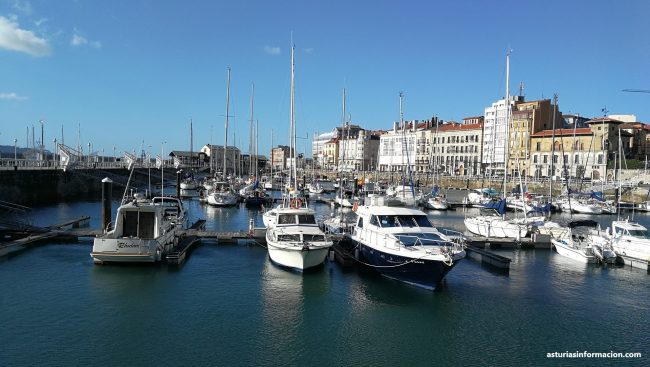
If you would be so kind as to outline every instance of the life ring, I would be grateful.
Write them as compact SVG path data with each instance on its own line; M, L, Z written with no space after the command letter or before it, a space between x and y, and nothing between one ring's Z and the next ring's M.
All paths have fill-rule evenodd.
M297 198L293 198L295 199L291 199L290 205L292 209L297 209L301 208L302 204L302 203L301 199Z
M356 212L358 209L359 204L358 201L355 201L352 209L353 212Z

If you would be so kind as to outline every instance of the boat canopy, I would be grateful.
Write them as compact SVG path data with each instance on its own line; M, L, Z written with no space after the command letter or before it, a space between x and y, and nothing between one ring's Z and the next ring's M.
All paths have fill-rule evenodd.
M597 222L593 220L576 220L568 223L568 227L572 228L579 227L590 227L594 228L598 226Z
M484 208L489 209L493 209L497 211L500 215L504 215L506 208L506 199L501 199L501 200L494 202L485 203Z

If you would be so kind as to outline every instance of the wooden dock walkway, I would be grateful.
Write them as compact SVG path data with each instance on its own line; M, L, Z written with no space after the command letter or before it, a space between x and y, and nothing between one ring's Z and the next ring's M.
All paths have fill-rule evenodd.
M170 252L166 254L165 258L168 263L174 265L178 265L182 264L185 260L188 252L192 247L200 241L200 238L195 235L190 235L182 234L177 237L177 243ZM195 221L195 223L187 229L190 230L197 231L205 228L206 221L202 219Z
M467 244L476 248L517 248L521 247L535 249L551 249L550 236L546 235L537 235L532 237L525 237L518 240L513 238L488 238L480 236L473 236L467 237Z
M63 228L69 226L76 228L89 222L90 217L85 216L61 223L44 227L32 227L27 231L15 231L8 234L12 240L5 242L0 242L0 257L10 253L24 249L30 245L40 242L47 239L67 239L76 238L76 235L71 235L69 230L63 230Z

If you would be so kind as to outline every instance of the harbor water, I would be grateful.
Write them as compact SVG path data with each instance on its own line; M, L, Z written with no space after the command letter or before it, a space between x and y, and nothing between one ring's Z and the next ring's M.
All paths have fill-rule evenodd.
M254 243L223 244L205 240L192 251L183 265L122 266L94 265L89 255L93 240L84 239L76 243L44 243L0 259L0 366L146 366L249 365L264 366L370 366L493 365L512 366L535 365L648 365L650 335L646 320L650 319L650 275L636 268L582 265L548 250L508 249L492 251L512 259L509 274L498 273L466 258L449 273L439 290L430 292L385 279L368 270L343 267L327 260L323 267L302 274L281 269L269 262L266 248ZM193 200L185 201L192 219L206 218L208 230L228 231L246 230L251 217L259 227L263 225L259 211L242 208L212 208ZM100 228L100 202L70 202L34 209L29 215L35 225L47 225L90 214L92 228ZM547 358L547 352L641 352L642 358L561 359ZM428 212L435 226L463 229L464 211ZM320 217L330 216L329 204L314 204ZM636 212L635 219L649 227L650 215ZM592 217L606 226L616 216Z

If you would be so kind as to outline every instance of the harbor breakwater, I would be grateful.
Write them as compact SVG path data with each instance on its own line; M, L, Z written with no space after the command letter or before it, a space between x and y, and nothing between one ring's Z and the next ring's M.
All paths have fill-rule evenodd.
M114 169L79 169L66 171L50 169L18 170L0 170L0 201L4 201L29 206L60 202L72 199L97 198L101 196L101 180L106 177L114 181L113 188L117 193L123 191L129 178L129 171L125 168L116 168ZM135 169L131 178L133 185L141 187L147 187L150 180L152 185L159 185L161 179L159 170L152 170L150 177L147 169ZM176 174L174 170L165 171L165 180L175 180Z

